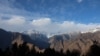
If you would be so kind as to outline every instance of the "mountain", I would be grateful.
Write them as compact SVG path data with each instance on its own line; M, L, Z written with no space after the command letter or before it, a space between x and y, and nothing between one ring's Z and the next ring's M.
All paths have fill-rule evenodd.
M25 31L24 34L28 35L34 42L34 44L42 48L46 48L49 47L49 43L48 40L49 40L46 35L46 34L40 32L35 30L28 30L30 31Z
M56 51L60 51L63 50L64 54L67 50L74 51L72 50L77 50L81 52L83 53L81 54L86 54L86 53L89 49L91 45L93 45L94 42L98 42L100 46L100 31L98 30L94 32L93 32L79 33L75 35L71 34L74 36L70 36L70 34L62 35L64 34L60 35L56 35L50 38L49 42L51 43L50 46L50 48L54 48Z
M7 48L7 47L16 42L19 44L24 43L22 42L27 42L35 45L39 47L40 48L45 48L49 47L49 45L48 40L46 36L42 34L34 33L30 35L22 33L14 32L9 32L2 29L0 29L0 48L3 49Z
M12 44L14 44L16 41L18 45L24 43L22 42L27 42L29 46L34 45L42 49L51 48L57 51L61 51L61 49L64 53L68 50L73 51L73 50L77 50L83 53L80 54L85 54L89 49L92 44L93 46L93 43L98 42L99 44L97 45L100 45L100 31L99 28L97 28L90 31L88 31L84 33L79 32L79 33L66 34L62 34L54 35L48 38L47 35L41 32L33 31L27 31L23 33L13 32L6 31L2 29L0 29L0 47L1 49L5 49L6 48Z
M31 43L33 43L33 40L27 35L21 34L23 33L13 32L9 32L2 29L0 29L0 48L3 49L7 48L9 46L13 43L16 42L20 44L21 44L20 38L22 41L23 41Z
M83 33L89 33L87 32L93 33L99 31L100 31L100 27L94 29L90 29L84 32L80 32Z
M62 34L60 35L56 35L52 36L49 40L50 46L50 48L54 48L55 50L60 51L62 48L63 50L64 44L63 46L63 42L69 40L70 38L68 34Z
M0 47L1 49L5 49L7 47L11 44L13 35L12 34L11 32L8 32L2 29L0 29Z

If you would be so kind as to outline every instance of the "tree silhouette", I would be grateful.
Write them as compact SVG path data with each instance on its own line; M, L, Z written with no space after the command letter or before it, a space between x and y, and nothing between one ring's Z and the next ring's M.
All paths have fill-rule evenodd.
M14 43L12 46L11 50L14 56L18 56L18 48L17 43Z
M8 47L4 52L0 49L0 56L80 56L80 52L78 50L69 51L69 50L67 50L66 54L63 53L63 49L60 52L55 51L54 49L49 48L45 49L45 51L43 53L40 53L36 51L35 47L33 46L31 50L29 50L29 47L27 46L27 42L24 42L23 44L21 44L18 46L17 43L15 43L12 45L12 47ZM91 52L89 52L89 56L91 56L90 54L94 52L94 48L97 48L96 51L98 48L100 49L99 47L97 48L97 46L94 45L91 47L92 49L90 50ZM92 54L93 55L93 54Z
M0 56L3 56L3 52L1 48L0 49Z
M34 45L27 55L28 56L34 56L32 55L37 56L38 55L36 51Z
M28 47L26 42L25 42L21 45L19 45L18 55L19 54L18 56L21 55L22 56L26 56L27 55L29 51L29 47Z
M100 46L96 45L98 44L93 44L90 48L89 53L88 51L87 56L100 56Z
M66 56L71 56L71 53L68 49L66 52Z
M54 50L54 49L47 48L44 53L45 56L53 56L51 55L56 56L56 54Z
M72 52L68 50L67 49L66 56L80 56L80 51L77 50L73 50Z
M5 50L3 55L6 56L13 56L13 53L12 55L11 51L9 47L7 48L5 49L7 50Z
M66 55L62 52L64 51L62 50L59 52L55 51L54 49L48 48L47 48L44 53L44 56L64 56Z

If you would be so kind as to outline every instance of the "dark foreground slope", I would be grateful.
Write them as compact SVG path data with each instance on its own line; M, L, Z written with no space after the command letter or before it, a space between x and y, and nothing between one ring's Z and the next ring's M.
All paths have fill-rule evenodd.
M3 51L0 49L0 56L100 56L100 45L99 47L98 42L94 41L93 46L92 44L86 54L81 54L81 51L75 50L72 51L68 50L67 49L66 53L61 52L63 51L58 52L53 49L49 48L47 48L42 52L40 52L36 51L35 47L33 44L30 50L29 47L26 42L23 42L23 43L19 45L16 43L12 44L12 46L5 49L7 50Z

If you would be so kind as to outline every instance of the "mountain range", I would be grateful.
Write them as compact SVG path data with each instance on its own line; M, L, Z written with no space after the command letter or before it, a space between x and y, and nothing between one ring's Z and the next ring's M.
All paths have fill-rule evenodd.
M88 51L90 46L96 41L99 43L100 43L99 39L100 41L100 32L99 28L96 28L96 29L89 31L83 33L83 32L68 34L62 34L54 35L48 38L46 34L40 32L34 31L29 31L31 32L27 31L26 31L22 33L17 32L13 32L7 31L3 29L0 29L0 48L4 50L6 48L12 44L15 44L13 43L17 42L17 44L22 44L23 42L27 42L31 44L36 46L42 49L48 48L52 48L57 51L59 51L63 50L63 52L66 52L66 50L71 50L69 51L78 50L82 52L82 54L84 54Z

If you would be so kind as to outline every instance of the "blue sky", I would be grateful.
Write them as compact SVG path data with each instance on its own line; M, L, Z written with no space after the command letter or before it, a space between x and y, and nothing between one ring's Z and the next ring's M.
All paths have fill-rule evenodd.
M84 26L89 29L87 26L93 26L90 28L93 28L97 26L99 27L100 23L100 0L0 0L0 20L1 20L0 22L2 21L2 23L0 23L0 27L1 28L12 30L12 29L17 31L21 31L19 29L27 26L30 28L26 28L22 31L30 29L35 29L39 28L40 30L40 27L39 23L43 24L46 26L42 26L43 28L48 27L51 27L50 29L56 29L56 27L50 25L56 25L56 26L63 29L61 26L57 26L58 25L63 25L64 23L67 25L64 25L68 27L65 27L65 29L73 28L72 26L69 26L66 24L75 24L77 27L75 28L82 28L82 29L78 31L84 30L83 29L82 26L82 25L86 25ZM20 22L24 22L23 27L16 25L15 26L11 25L7 25L9 21L12 22L16 21L17 20ZM36 26L30 27L31 25L30 26L31 22L33 25L33 22ZM60 29L55 31L57 31L57 32L61 31L65 31ZM50 23L49 24L47 24L51 26L47 26L44 24L46 23ZM44 21L46 20L48 22L42 23L40 22ZM45 30L41 28L43 32L44 31L46 31L49 29L47 28L47 30ZM81 26L77 26L77 25L81 24ZM16 24L14 23L9 23L12 24ZM70 31L72 29L68 30ZM14 28L17 27L19 28ZM39 26L37 26L38 24ZM68 31L67 29L66 31ZM19 21L20 20L22 21ZM17 22L16 23L17 25ZM37 23L34 23L35 22ZM5 25L2 25L3 24Z
M13 9L11 10L15 10L16 9L20 11L15 12L11 12L8 10L3 9L4 12L1 11L0 13L13 14L13 15L15 14L23 16L32 17L32 18L28 18L30 19L34 19L33 18L34 17L49 17L53 19L51 20L58 21L62 21L66 20L70 21L74 21L82 23L98 23L100 22L99 17L100 19L100 0L0 0L1 5L2 3L1 7L4 3L4 5L9 7ZM22 10L24 10L23 12L19 12ZM25 13L28 12L30 13Z

